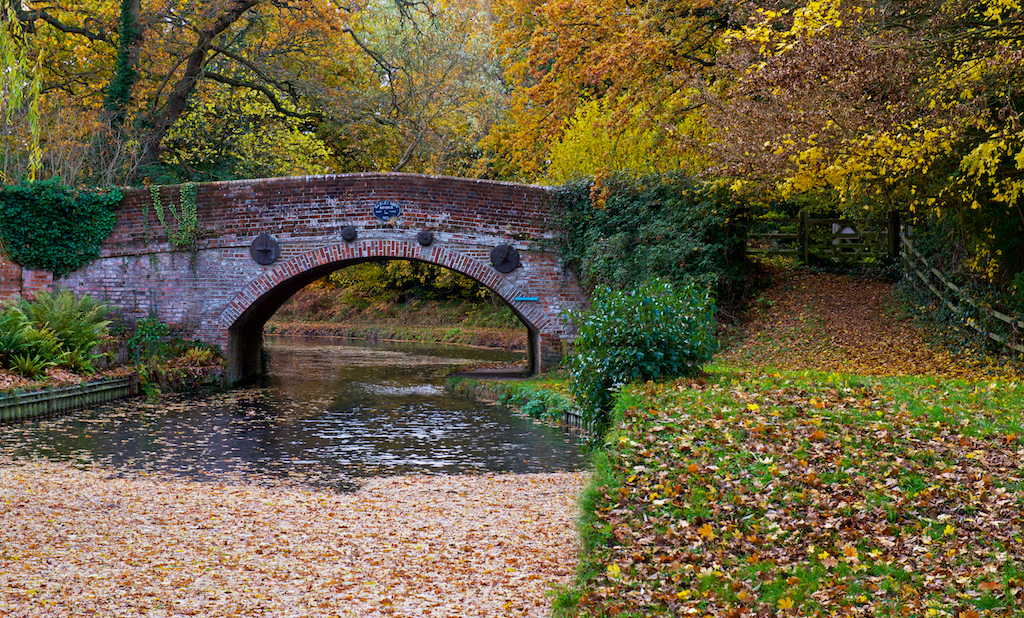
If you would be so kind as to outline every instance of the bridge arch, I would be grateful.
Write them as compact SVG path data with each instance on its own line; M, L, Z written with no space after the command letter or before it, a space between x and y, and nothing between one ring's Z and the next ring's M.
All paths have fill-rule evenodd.
M219 317L219 322L229 333L226 348L228 366L236 367L241 376L259 373L260 348L264 325L285 302L306 285L341 268L365 262L393 260L407 260L429 263L449 269L471 278L503 299L528 330L529 369L532 374L541 370L540 333L548 328L549 317L539 310L522 289L498 276L495 271L476 259L452 250L430 246L424 247L415 242L379 240L359 240L324 246L292 258L263 274L246 285L228 304Z

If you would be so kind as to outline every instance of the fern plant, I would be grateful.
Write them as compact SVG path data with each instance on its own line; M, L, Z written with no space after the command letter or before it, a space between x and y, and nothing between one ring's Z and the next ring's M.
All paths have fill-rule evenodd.
M31 326L26 317L17 308L10 306L2 306L0 310L0 365L7 365L11 358L15 355L23 352L26 344L26 339Z
M44 377L47 368L54 366L53 362L44 358L37 354L19 354L12 357L10 361L11 369L15 372L29 379L38 379Z
M0 364L30 378L38 378L51 366L65 367L77 373L86 374L95 372L92 363L98 356L92 352L106 333L109 322L105 318L109 310L104 304L89 296L77 297L67 290L55 293L39 292L33 301L21 299L0 306Z
M106 333L110 322L105 319L110 310L105 304L88 295L78 297L67 289L56 293L38 292L33 301L20 300L18 307L35 330L50 332L59 344L59 351L52 351L50 358L59 366L63 366L80 373L89 373L93 371L92 362L98 356L91 353Z

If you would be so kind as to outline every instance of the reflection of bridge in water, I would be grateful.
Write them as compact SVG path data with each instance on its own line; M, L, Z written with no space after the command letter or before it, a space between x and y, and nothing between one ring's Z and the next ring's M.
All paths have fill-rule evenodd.
M147 189L126 190L114 231L103 244L98 260L54 283L80 293L88 293L124 309L128 316L154 315L191 337L223 347L231 381L259 373L259 349L264 324L285 301L305 285L337 269L360 262L403 259L437 264L468 276L486 286L507 302L529 331L532 370L536 371L559 358L563 341L569 336L559 314L563 309L577 307L585 298L574 278L562 269L557 247L557 216L551 191L543 187L454 178L398 174L357 174L349 175L294 177L199 184L196 192L197 218L201 231L194 250L173 250L154 212L152 197ZM180 186L161 189L161 202L175 205L179 215ZM40 273L25 272L22 289L29 291Z

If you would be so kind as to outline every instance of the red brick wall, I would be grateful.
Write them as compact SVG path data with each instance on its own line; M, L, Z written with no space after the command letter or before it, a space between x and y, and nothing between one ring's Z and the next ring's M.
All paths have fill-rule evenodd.
M48 292L52 290L53 286L53 275L51 272L42 270L33 270L22 268L22 296L27 299L33 299L36 293L41 291Z
M154 210L149 189L126 190L114 230L102 246L99 260L57 282L78 292L92 294L139 316L155 311L163 320L202 339L225 346L230 363L239 363L238 377L251 372L248 363L264 322L292 294L307 283L346 264L392 257L438 263L472 276L503 296L538 336L541 355L551 362L561 353L561 342L570 337L559 316L562 309L576 307L585 299L572 277L562 271L557 252L557 215L549 188L412 174L357 174L353 175L297 177L200 184L197 191L197 217L204 231L196 252L172 251ZM261 266L250 257L249 244L260 233L269 233L281 243L282 255L273 265ZM524 266L504 276L489 266L489 249L505 242L517 247ZM385 223L372 215L373 204L385 200L399 204L402 216ZM160 194L165 211L179 202L179 187L163 187ZM416 244L416 233L431 230L436 241L426 249ZM349 244L340 237L344 227L355 226L359 237ZM539 302L513 300L535 296Z
M22 284L22 270L20 266L14 263L10 262L0 254L0 302L13 296L21 294Z

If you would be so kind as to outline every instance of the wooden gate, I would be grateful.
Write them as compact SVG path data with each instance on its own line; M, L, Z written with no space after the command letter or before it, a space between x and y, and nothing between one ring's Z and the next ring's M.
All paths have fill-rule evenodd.
M748 234L747 251L751 254L794 256L804 263L809 263L814 259L848 265L880 263L897 259L900 251L900 222L898 213L893 212L888 219L813 219L804 211L797 218L762 219L756 222Z

